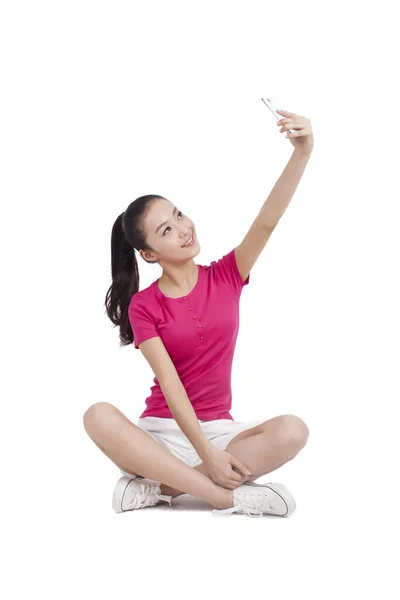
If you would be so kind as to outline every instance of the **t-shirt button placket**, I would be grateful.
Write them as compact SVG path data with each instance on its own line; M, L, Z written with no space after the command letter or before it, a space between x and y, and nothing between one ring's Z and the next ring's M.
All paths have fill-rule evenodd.
M196 315L192 315L192 319L195 320L197 319L197 317ZM204 340L204 336L202 333L200 336L201 341L202 340ZM197 328L201 329L202 328L201 324L197 324ZM182 300L185 301L189 298L186 297L182 297ZM188 306L188 310L191 311L192 311L192 307L190 306Z
M201 329L202 327L202 325L198 323L197 326L197 328ZM201 333L200 338L202 340L204 340L204 337Z

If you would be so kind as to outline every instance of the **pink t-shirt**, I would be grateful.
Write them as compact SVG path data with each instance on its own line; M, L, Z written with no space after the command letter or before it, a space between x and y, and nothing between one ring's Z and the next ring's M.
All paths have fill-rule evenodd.
M157 336L161 338L181 380L198 419L206 421L218 419L229 419L234 420L230 413L232 403L231 380L231 371L235 347L239 326L239 303L243 287L249 283L250 275L244 282L238 270L234 249L218 260L213 262L208 266L198 265L198 279L194 288L188 295L177 298L169 298L163 294L158 286L158 279L145 289L133 295L129 305L128 314L134 337L134 346L137 350L140 343L150 338ZM150 416L169 418L173 418L156 376L150 394L146 399L146 408L139 418Z

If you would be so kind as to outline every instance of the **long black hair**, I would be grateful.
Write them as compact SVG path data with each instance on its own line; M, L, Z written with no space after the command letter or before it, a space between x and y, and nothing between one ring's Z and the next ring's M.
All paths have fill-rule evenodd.
M139 270L135 250L153 250L146 242L147 235L143 227L145 219L150 208L154 201L166 198L158 195L145 195L134 200L123 213L118 216L112 228L111 243L111 263L112 283L107 292L105 300L106 312L111 321L120 328L120 346L132 344L134 340L133 332L128 317L128 308L132 296L139 291ZM145 261L151 263L157 261Z

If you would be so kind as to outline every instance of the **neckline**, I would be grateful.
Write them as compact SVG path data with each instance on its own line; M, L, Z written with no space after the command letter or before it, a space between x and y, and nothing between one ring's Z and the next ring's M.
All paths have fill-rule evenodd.
M198 271L198 275L197 280L192 290L188 293L182 296L178 297L169 297L164 294L159 287L158 283L159 279L158 279L154 282L155 288L157 294L164 299L173 300L181 300L188 297L193 295L198 288L199 286L201 274L201 266L197 264Z

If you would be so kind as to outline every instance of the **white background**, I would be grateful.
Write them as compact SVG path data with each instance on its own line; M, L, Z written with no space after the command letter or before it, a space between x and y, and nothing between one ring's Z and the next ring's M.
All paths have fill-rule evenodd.
M379 2L379 10L364 3L270 2L4 2L0 16L1 73L2 337L2 503L3 577L4 597L79 598L273 598L324 599L397 596L396 558L390 547L398 534L398 434L399 369L398 106L397 74L398 33L391 2ZM167 197L194 221L201 249L194 262L206 265L239 245L293 152L260 97L276 96L288 110L311 118L315 140L314 152L293 199L254 268L241 298L240 328L233 366L233 417L240 421L291 413L300 416L311 430L308 444L294 460L261 480L283 482L296 497L297 510L291 519L212 518L210 506L184 495L174 505L115 515L110 501L120 471L93 443L83 429L82 414L93 402L110 401L135 422L142 411L154 377L142 354L131 346L119 348L118 332L105 314L104 298L111 281L110 231L117 216L138 196L154 193ZM141 290L161 276L161 267L139 260Z

